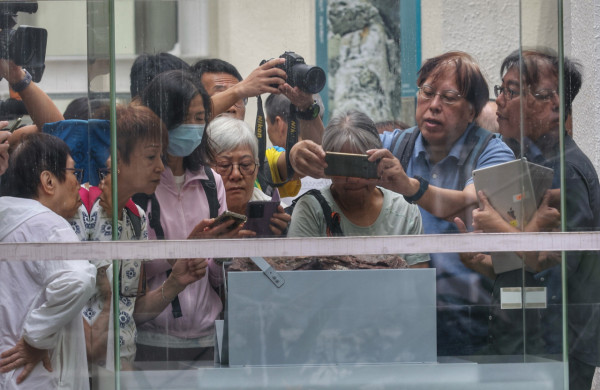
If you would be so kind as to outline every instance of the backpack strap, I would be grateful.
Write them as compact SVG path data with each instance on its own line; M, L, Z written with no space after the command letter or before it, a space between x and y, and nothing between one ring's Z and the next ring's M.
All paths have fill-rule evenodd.
M209 166L205 165L204 169L208 179L204 180L201 180L201 183L205 192L209 206L210 214L210 218L216 218L219 213L220 205L217 192L215 179L212 170Z
M142 208L147 214L149 226L154 230L156 237L160 240L164 239L164 231L161 224L160 219L160 205L155 195L156 194L149 195L142 193L137 193L132 198L133 202ZM148 202L151 206L151 211L148 213Z
M292 201L292 205L285 209L286 213L291 214L297 203L299 199L306 195L310 195L316 198L322 208L327 228L326 227L327 237L338 236L345 236L341 228L341 221L339 213L331 211L331 208L322 194L320 190L315 189L311 189L303 194Z
M141 240L141 217L135 203L130 199L126 205L125 210L127 214L129 219L132 223L136 240Z
M417 139L420 133L419 129L416 127L411 128L403 131L398 131L393 140L391 144L390 150L395 157L399 159L402 166L404 170L407 170L414 148Z

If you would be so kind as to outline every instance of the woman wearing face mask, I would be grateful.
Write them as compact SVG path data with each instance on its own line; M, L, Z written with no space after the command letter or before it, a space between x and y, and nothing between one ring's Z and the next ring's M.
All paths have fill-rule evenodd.
M166 168L162 175L154 197L146 203L151 216L149 234L150 239L183 239L192 238L231 237L237 235L241 227L228 231L228 227L233 221L209 229L211 218L227 210L225 192L221 177L204 164L212 155L209 139L203 135L210 111L210 99L199 81L191 73L183 71L171 71L157 75L141 95L141 102L155 112L164 122L168 130L168 147L166 153ZM206 259L206 276L190 285L177 295L164 294L161 298L167 305L164 310L155 311L150 308L147 313L140 313L135 317L138 324L138 360L152 361L181 360L213 360L214 321L222 310L222 303L215 289L222 284L223 278L220 266L211 259ZM149 289L166 288L172 268L172 261L158 259L147 264L146 271Z

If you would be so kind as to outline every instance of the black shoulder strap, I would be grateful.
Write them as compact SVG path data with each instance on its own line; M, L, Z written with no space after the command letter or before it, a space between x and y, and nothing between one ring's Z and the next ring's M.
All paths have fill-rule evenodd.
M155 195L156 194L148 195L143 193L139 193L132 197L133 201L144 210L147 214L149 225L154 231L156 235L157 239L164 239L164 231L161 224L160 219L160 205ZM150 202L152 211L148 213L148 202Z
M297 203L302 196L310 195L316 198L322 208L327 228L327 236L344 236L340 223L340 217L338 213L331 210L331 208L322 194L318 189L311 189L295 199L293 201L291 206L289 206L285 209L286 213L291 214Z
M208 179L204 180L201 180L201 183L205 192L209 206L210 214L210 218L215 218L218 216L220 205L217 192L215 179L212 171L209 166L203 166Z
M127 207L125 209L130 221L131 221L133 226L135 237L138 240L142 239L141 238L141 220L140 216L136 215L133 211Z
M265 161L266 164L263 166L262 171L259 171L257 178L261 191L269 196L273 196L274 188L268 183L272 183L273 181L269 164Z
M417 138L420 133L419 129L415 127L397 133L393 140L391 145L390 150L395 157L399 159L402 166L405 170L407 169Z

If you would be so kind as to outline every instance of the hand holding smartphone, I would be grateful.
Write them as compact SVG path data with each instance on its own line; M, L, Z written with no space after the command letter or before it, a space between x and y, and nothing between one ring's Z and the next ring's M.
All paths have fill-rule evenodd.
M227 230L230 231L236 228L242 224L246 222L247 218L246 216L233 212L229 211L225 211L215 219L213 223L208 227L211 229L226 222L233 220L235 222L229 226L228 226Z

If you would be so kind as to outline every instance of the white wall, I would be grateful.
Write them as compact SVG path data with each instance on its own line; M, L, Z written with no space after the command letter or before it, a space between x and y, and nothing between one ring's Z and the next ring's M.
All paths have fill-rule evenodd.
M600 42L598 38L600 34L600 3L596 1L573 1L565 11L565 41L565 52L575 59L581 62L584 68L584 78L581 91L574 101L573 118L574 137L577 143L592 161L600 173Z

